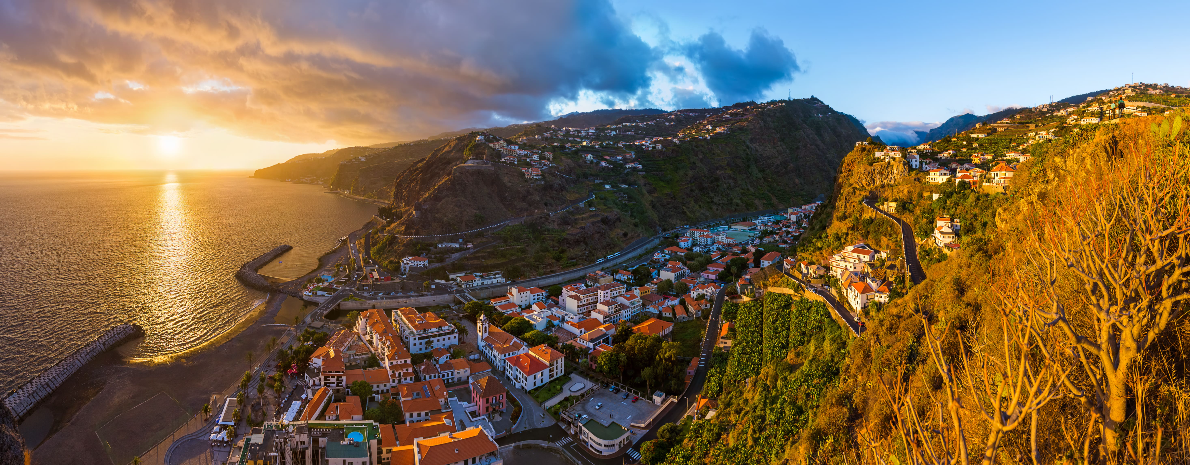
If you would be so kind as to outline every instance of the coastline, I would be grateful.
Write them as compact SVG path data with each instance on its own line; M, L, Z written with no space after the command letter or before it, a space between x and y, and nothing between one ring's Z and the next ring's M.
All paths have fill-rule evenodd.
M182 352L138 361L127 356L142 339L138 338L106 352L68 379L21 423L21 431L32 450L35 463L69 463L81 457L93 458L106 457L113 463L126 463L170 434L179 422L196 414L212 393L226 392L250 366L246 355L251 351L256 361L268 356L267 343L272 338L280 339L294 327L274 323L274 318L290 295L275 291L231 329L205 344ZM372 218L335 247L320 256L316 267L307 273L283 284L297 285L318 274L346 254L348 243L378 223Z

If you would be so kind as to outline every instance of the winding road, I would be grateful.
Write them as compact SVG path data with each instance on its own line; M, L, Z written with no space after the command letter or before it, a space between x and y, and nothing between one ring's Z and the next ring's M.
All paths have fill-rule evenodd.
M866 199L861 203L898 224L901 230L903 249L903 254L906 260L906 264L911 280L916 285L927 278L918 259L917 246L911 227L907 223L895 216L894 216L871 204L871 200Z
M833 294L815 286L809 284L785 270L783 274L825 300L832 308L836 315L845 323L855 336L861 335L865 329L846 308L835 298Z

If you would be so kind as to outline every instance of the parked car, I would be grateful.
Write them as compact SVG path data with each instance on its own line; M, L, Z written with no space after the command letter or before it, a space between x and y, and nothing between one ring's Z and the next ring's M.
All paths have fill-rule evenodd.
M635 403L640 398L637 396L633 396L632 402Z
M601 409L601 408L603 404L602 401L595 406L596 411L597 410Z
M624 392L622 397L623 399L627 399L629 396L630 395L626 392Z

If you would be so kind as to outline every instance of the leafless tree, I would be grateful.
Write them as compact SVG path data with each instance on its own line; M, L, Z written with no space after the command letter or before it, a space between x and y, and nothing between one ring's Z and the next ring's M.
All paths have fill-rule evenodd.
M1072 156L1064 180L1054 191L1048 205L1038 201L1034 207L1032 259L1040 285L1036 287L1046 304L1034 307L1035 313L1063 335L1061 345L1069 352L1076 375L1063 376L1063 383L1100 424L1101 446L1108 461L1119 459L1135 369L1151 345L1184 310L1190 295L1190 171L1181 140L1176 139L1181 123L1173 133L1136 127L1098 143L1096 150Z

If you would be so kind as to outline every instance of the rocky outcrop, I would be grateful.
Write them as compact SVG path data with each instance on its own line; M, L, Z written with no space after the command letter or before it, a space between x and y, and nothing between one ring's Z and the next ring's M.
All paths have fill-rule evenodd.
M25 463L25 445L22 437L19 432L16 417L7 407L0 405L0 463L7 464L18 464Z

